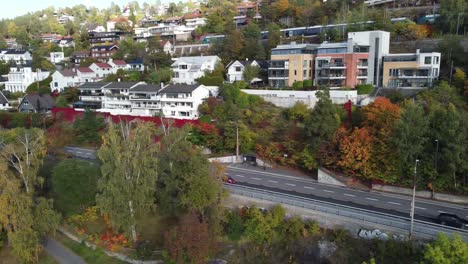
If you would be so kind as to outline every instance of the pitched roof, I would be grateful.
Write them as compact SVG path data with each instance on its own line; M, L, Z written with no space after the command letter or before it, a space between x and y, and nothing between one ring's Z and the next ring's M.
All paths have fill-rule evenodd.
M55 107L55 100L48 94L41 95L35 94L27 94L23 99L23 101L26 100L32 105L35 110L40 110L39 107L42 109L47 108L51 108Z
M129 89L140 83L141 82L113 82L106 86L107 89Z
M58 72L60 73L60 74L65 77L73 77L77 75L73 70L66 69Z
M183 63L192 64L196 64L200 65L207 61L212 60L220 60L218 56L193 56L189 57L181 57L176 60L171 66L176 66L183 62Z
M127 63L123 60L112 60L112 63L116 65L125 66Z
M79 67L78 66L77 71L79 71L83 73L93 73L95 72L88 67Z
M129 91L134 92L155 92L155 93L162 89L160 85L146 84L142 83L130 89L132 90Z
M89 56L89 51L76 51L74 52L73 52L72 56Z
M4 54L24 54L29 51L25 50L9 50Z
M106 63L98 62L94 62L96 63L92 63L94 64L100 68L112 68L112 66Z
M191 14L186 14L183 16L185 20L186 19L192 19L201 17L203 15L196 13L189 13Z
M101 49L110 50L115 47L116 48L118 49L119 47L116 45L97 45L99 46L95 46L90 49L93 50L99 50Z
M6 98L2 92L0 90L0 104L7 104L8 102L7 98Z
M127 64L131 64L129 65L136 64L143 64L144 60L142 58L138 58L127 62Z
M162 89L159 93L163 94L168 93L190 93L194 91L196 89L202 85L196 84L192 85L182 84L170 84Z
M86 82L79 86L79 89L98 89L103 88L110 84L110 82Z

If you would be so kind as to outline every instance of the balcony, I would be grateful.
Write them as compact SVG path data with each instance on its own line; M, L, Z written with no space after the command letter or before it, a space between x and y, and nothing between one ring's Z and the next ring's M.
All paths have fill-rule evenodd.
M368 62L358 62L357 66L358 68L359 69L368 68Z
M339 69L346 69L346 65L343 63L321 63L323 64L318 64L318 68L322 68Z
M102 100L102 96L98 96L84 95L80 95L79 97L80 101L89 102L101 102Z
M145 95L130 95L129 98L131 100L158 100L160 99L155 96Z

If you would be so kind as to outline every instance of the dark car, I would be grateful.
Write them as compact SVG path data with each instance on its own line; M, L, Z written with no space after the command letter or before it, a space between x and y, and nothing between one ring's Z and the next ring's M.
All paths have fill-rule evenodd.
M468 221L465 220L459 217L455 214L447 213L440 213L437 219L439 224L457 228L468 229Z
M234 184L237 182L231 177L227 176L224 180L224 182L232 184Z

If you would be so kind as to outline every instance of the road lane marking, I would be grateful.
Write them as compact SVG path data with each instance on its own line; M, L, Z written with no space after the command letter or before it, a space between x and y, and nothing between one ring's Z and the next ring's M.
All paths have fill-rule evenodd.
M335 192L333 191L327 190L323 190L324 192L333 193Z
M355 197L355 195L344 193L345 196L354 197Z
M239 177L244 178L246 176L240 175L236 175L236 177Z
M262 179L254 177L250 179L257 180L262 180Z
M386 203L397 205L403 205L401 203L393 202L388 202Z
M296 184L286 183L286 185L291 186L296 186Z
M316 188L305 186L304 187L305 189L309 189L314 190Z
M278 183L278 181L268 180L268 182L274 183Z
M417 207L414 208L422 210L426 210L426 208L420 207L415 206Z
M366 197L365 199L373 201L378 201L378 199Z
M446 213L448 212L442 211L437 211L440 213Z

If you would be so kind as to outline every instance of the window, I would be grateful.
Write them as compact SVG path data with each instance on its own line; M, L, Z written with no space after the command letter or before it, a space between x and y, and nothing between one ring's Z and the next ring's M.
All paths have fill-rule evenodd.
M305 61L304 59L303 63L303 67L306 68L308 64L306 59Z
M437 55L435 58L436 63L435 61L435 64L439 64L439 58Z
M235 71L237 72L241 72L241 67L235 67Z
M424 62L426 64L431 64L432 58L430 56L426 56Z
M307 70L303 70L303 76L304 78L307 77Z
M297 70L294 70L294 75L297 76Z
M58 87L58 82L54 82L54 87Z

